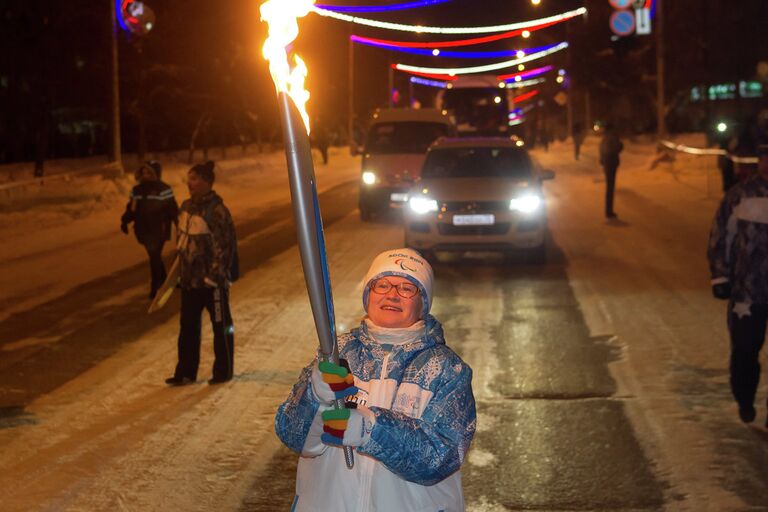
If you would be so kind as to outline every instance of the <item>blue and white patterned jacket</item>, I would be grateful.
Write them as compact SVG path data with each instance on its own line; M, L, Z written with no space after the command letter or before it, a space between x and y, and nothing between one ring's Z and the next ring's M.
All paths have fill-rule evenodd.
M709 241L708 256L713 284L729 282L731 286L731 301L738 303L768 304L768 181L758 174L731 188L722 201L713 221Z
M368 511L449 512L465 510L459 469L475 432L476 420L475 404L471 386L472 370L444 343L442 327L434 317L426 316L424 335L415 341L401 345L381 345L371 339L365 323L339 339L340 357L347 360L360 390L353 400L368 407L377 417L369 441L357 448L354 469L346 468L341 448L325 446L320 440L322 423L317 412L324 409L312 391L310 374L314 362L304 369L287 400L281 405L276 416L276 432L285 445L301 455L297 474L296 495L293 511L336 511L363 512Z

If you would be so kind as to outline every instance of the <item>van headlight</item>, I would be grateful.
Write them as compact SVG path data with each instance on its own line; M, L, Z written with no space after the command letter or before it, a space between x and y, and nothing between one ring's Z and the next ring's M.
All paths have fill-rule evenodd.
M542 198L536 194L528 193L530 194L525 194L511 200L509 206L511 211L513 210L528 214L538 211L542 205Z
M424 214L438 210L438 202L435 200L428 197L419 196L410 198L409 202L409 206L411 210L415 213L420 214Z
M371 185L375 184L376 180L376 176L374 172L370 171L364 171L362 174L362 181L367 185Z

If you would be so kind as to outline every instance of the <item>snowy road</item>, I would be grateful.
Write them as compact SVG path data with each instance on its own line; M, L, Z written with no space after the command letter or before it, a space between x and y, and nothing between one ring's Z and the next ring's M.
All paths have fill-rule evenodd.
M558 175L547 187L552 238L547 266L510 265L498 260L444 258L437 266L435 315L444 322L447 341L474 369L473 385L478 403L478 432L464 468L468 511L481 512L513 510L767 510L768 440L765 429L740 425L728 392L724 304L710 298L704 251L709 223L716 204L712 175L691 158L649 169L654 154L651 144L629 144L619 174L616 207L621 220L607 224L601 217L603 187L595 165L595 139L588 140L582 160L574 163L568 145L556 145L539 158ZM277 442L272 425L274 412L315 350L313 328L298 258L287 223L285 202L273 196L266 207L240 214L241 256L248 271L231 292L237 335L234 382L221 386L164 387L162 381L173 368L178 319L174 302L157 317L143 316L145 268L129 265L93 280L83 280L58 299L28 307L0 323L0 510L215 510L260 511L287 510L292 497L295 457ZM322 196L339 328L348 328L360 320L360 279L376 252L402 244L402 231L396 222L360 223L356 211L355 161L339 162L337 181L325 188ZM202 378L211 364L211 339L204 323ZM228 187L233 199L256 192Z

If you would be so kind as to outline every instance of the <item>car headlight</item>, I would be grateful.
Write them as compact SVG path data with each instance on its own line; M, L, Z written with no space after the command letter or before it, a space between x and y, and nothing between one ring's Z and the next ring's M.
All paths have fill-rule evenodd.
M524 213L533 213L540 209L542 204L542 199L539 195L533 194L525 194L511 200L509 206L511 210L515 210Z
M376 180L376 176L374 172L370 171L364 171L362 174L362 182L368 185L371 185L375 184Z
M438 202L435 200L424 196L418 197L419 196L410 198L409 203L410 209L415 213L419 214L423 214L438 210Z

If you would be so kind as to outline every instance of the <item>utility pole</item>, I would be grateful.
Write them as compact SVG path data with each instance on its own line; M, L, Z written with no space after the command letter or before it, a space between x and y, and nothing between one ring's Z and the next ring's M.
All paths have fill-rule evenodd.
M665 51L664 42L664 13L663 0L657 0L656 7L656 48L657 102L657 137L659 141L667 136L667 131L665 119L666 112L665 91L665 60L664 55Z
M592 116L591 109L591 97L589 89L585 88L585 130L589 133L593 128Z
M118 29L116 7L116 2L113 0L108 0L111 6L111 35L112 53L111 57L112 65L112 107L111 126L112 140L109 157L109 161L118 172L121 177L124 172L121 156L120 112L119 80L118 59Z
M567 94L567 106L567 132L566 137L573 137L573 95L574 91L573 74L573 58L572 54L573 50L573 44L571 36L570 22L566 22L566 33L568 45L567 66L567 72L565 82L567 86L566 90Z
M348 139L351 155L357 155L357 142L355 141L354 128L354 48L354 44L350 36L348 39L348 58L349 62L348 69Z

